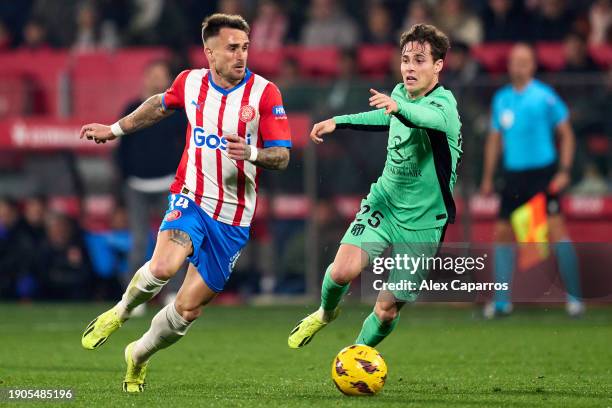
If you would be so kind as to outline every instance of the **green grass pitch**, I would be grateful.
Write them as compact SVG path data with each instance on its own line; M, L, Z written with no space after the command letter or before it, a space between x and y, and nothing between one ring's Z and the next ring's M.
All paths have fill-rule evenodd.
M145 331L155 310L143 318L130 320L98 351L86 351L80 347L80 336L85 325L109 305L0 305L0 388L73 388L75 400L60 403L0 401L0 406L99 406L114 407L135 406L200 407L204 406L263 407L425 406L430 407L612 407L612 308L593 308L580 320L569 320L560 309L519 309L511 318L490 322L478 319L476 309L441 306L418 306L404 309L400 324L394 333L378 347L389 367L389 379L382 393L373 397L347 397L340 394L330 380L331 362L336 352L354 340L370 307L346 306L339 319L323 331L303 350L290 350L286 344L288 332L313 307L209 307L181 342L157 354L151 361L145 394L128 396L120 390L124 372L123 347Z

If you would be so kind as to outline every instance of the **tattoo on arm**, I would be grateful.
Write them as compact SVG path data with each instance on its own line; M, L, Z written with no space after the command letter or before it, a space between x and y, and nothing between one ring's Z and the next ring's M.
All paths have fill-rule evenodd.
M158 94L152 96L145 101L134 111L120 120L119 124L125 133L131 133L143 128L148 127L173 114L175 110L167 110L163 108L162 101L162 94Z
M179 230L176 230L172 229L174 230L169 230L170 234L170 240L175 243L187 249L191 249L192 247L192 243L190 238L188 234L183 231Z
M261 149L258 152L258 156L255 164L266 169L273 170L283 170L287 168L290 158L289 149L284 147L271 147L267 148Z

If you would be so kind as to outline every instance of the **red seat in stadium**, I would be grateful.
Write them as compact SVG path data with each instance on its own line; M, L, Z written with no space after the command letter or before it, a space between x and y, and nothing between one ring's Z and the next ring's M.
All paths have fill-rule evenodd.
M590 54L593 59L598 65L604 69L608 69L608 68L612 67L612 45L603 44L601 45L597 45L589 47Z
M337 76L339 72L339 50L334 47L286 47L287 54L285 55L294 57L298 62L302 74L308 76Z
M121 114L127 103L141 95L143 72L148 64L153 61L168 56L167 51L160 48L144 48L142 49L125 49L116 53L102 52L89 53L76 55L73 61L72 75L73 101L73 114L80 117L97 118L96 120L113 120Z
M4 78L6 73L21 74L27 81L33 96L31 112L35 114L47 114L56 115L60 113L60 99L59 94L61 79L61 75L67 69L68 53L65 51L61 51L46 49L34 51L28 50L18 50L13 52L0 54L0 74Z
M97 52L77 55L72 62L71 76L72 92L72 112L74 116L100 121L112 120L117 114L120 108L114 101L114 92L116 88L116 70L114 66L112 56L107 52Z
M2 76L2 80L0 83L0 117L23 115L28 113L29 103L31 97L27 79L23 73L13 71L3 72L0 68L0 75Z
M363 45L358 50L357 59L359 71L364 74L371 76L379 76L381 77L387 74L390 70L391 62L394 52L397 52L396 47L391 45Z
M195 46L190 48L189 53L190 68L198 69L203 68L208 68L208 62L204 54L204 50L203 50L202 46Z
M252 51L249 53L248 62L249 67L256 73L266 77L275 77L280 71L284 57L284 49L277 49L279 50L267 51Z
M538 61L538 64L548 71L560 71L565 65L566 61L564 47L563 43L555 42L541 42L536 45L536 53Z
M507 58L511 48L512 48L513 44L503 42L505 43L487 43L476 46L471 49L472 56L489 72L496 73L504 72L506 69Z

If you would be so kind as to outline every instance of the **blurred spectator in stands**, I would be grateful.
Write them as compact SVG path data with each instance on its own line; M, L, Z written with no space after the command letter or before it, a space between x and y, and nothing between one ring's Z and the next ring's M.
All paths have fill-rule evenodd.
M253 22L250 35L251 45L251 50L255 52L263 50L278 50L283 46L288 27L288 19L279 6L276 0L261 0L258 6L257 14Z
M67 216L59 213L52 213L46 219L46 232L47 240L40 250L41 271L39 276L41 287L42 297L46 299L88 299L93 277L88 255L85 249L82 234L75 221Z
M611 41L612 27L612 6L610 0L596 0L591 6L589 13L589 21L591 29L589 40L589 43L594 44L604 44Z
M109 20L100 23L98 10L93 2L85 1L78 6L76 18L76 36L72 46L73 49L78 52L90 52L102 49L113 49L117 47L119 42L118 35L115 24Z
M93 4L89 2L84 2L79 4L76 15L76 36L72 48L78 52L89 52L94 51L99 48L100 38L100 31L97 25L97 13Z
M31 241L34 247L38 247L45 241L45 227L44 223L47 213L47 202L45 197L41 195L26 198L23 207L23 219L25 230Z
M19 46L22 40L22 35L24 26L28 19L30 18L33 0L2 0L0 3L0 17L6 28L7 33L9 33L11 40L10 46L15 47Z
M400 33L409 30L413 25L418 24L424 23L429 24L432 22L432 13L430 8L428 4L423 0L412 0L407 9Z
M341 10L335 0L311 0L309 11L309 18L302 30L301 41L302 45L309 47L317 47L332 46L344 48L353 48L359 40L359 30L357 25L354 20Z
M233 15L240 15L245 16L246 12L246 8L244 3L240 0L219 0L218 3L216 12L221 13Z
M50 44L55 47L69 47L72 43L75 36L76 28L76 10L80 0L64 0L60 1L54 0L35 0L34 4L32 7L31 16L41 22L46 29Z
M42 21L38 19L34 18L28 21L24 27L22 48L28 49L33 51L44 50L49 49L49 45L47 39L47 30Z
M189 43L190 34L186 19L182 12L181 8L176 6L175 2L164 0L131 0L131 7L133 12L127 26L125 36L125 43L132 45L157 46L166 46L178 49L186 47Z
M578 195L605 195L608 191L608 187L605 178L600 173L595 163L589 162L584 165L582 178L571 190L572 193Z
M444 62L444 70L442 74L442 79L446 85L452 87L466 85L472 82L481 70L477 61L471 56L469 47L466 43L459 41L452 41L452 45L448 53Z
M151 214L160 219L167 207L167 194L182 154L187 121L183 111L178 111L167 119L149 128L144 129L120 140L116 153L117 164L123 185L128 212L130 229L133 237L133 248L130 254L130 276L126 276L126 285L132 275L145 261L147 248L151 234ZM166 61L158 60L151 63L144 72L142 96L126 106L122 116L134 111L141 103L152 95L164 92L171 85L171 71Z
M318 262L317 268L323 268L333 261L338 245L338 240L346 230L346 222L330 198L323 198L318 200L313 208L312 215L317 230L318 236L316 243ZM306 260L305 244L307 237L307 232L306 227L291 235L286 242L281 255L277 291L281 293L300 293L304 291L304 279Z
M522 12L518 3L511 0L489 0L481 17L484 30L484 41L489 42L502 41L509 42L528 39L531 26L528 20L528 16Z
M0 20L0 51L5 51L10 49L12 44L13 38L8 26L7 25L4 21Z
M366 103L366 99L370 85L366 84L359 78L357 68L358 68L356 51L352 50L342 50L339 62L339 74L337 79L333 82L321 104L317 104L315 108L317 116L334 115L346 114L351 112L368 110Z
M8 198L0 198L0 298L4 299L17 297L17 287L19 279L32 273L33 265L33 257L36 253L25 229L24 224L20 217L18 205L16 201Z
M283 59L280 70L275 82L282 92L285 109L289 112L305 112L311 109L313 103L316 97L314 98L309 97L312 93L313 88L312 84L305 83L300 81L301 76L300 73L298 60L294 57L289 56Z
M364 35L363 42L368 44L381 45L393 45L397 42L395 36L391 16L388 8L382 3L372 3L367 10L367 29Z
M87 232L85 238L93 269L95 273L95 288L94 299L113 299L121 295L123 291L122 282L125 275L130 273L128 265L128 258L131 247L131 238L128 226L128 219L125 207L119 204L114 207L111 213L110 229L102 232Z
M436 14L434 20L434 24L443 31L450 37L464 42L471 46L482 41L483 36L481 23L479 19L464 8L462 0L441 0L436 10Z
M562 41L567 33L572 30L574 21L572 13L568 10L566 0L541 0L534 19L532 32L536 41Z
M566 73L589 73L596 72L600 69L590 56L588 50L587 39L578 33L570 33L565 38L564 44L565 64L562 71Z

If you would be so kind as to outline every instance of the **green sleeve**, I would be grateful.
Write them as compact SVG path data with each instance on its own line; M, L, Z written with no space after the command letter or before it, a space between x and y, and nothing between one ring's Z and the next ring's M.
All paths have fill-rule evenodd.
M395 114L402 122L407 121L409 126L418 128L433 129L441 131L446 131L447 127L447 114L445 111L444 101L440 99L432 100L423 104L408 103L404 101L395 99L398 105L399 111Z
M386 115L384 109L379 109L371 111L354 114L336 116L333 118L336 123L336 127L339 129L345 128L349 128L361 130L388 130L390 123L390 115Z

